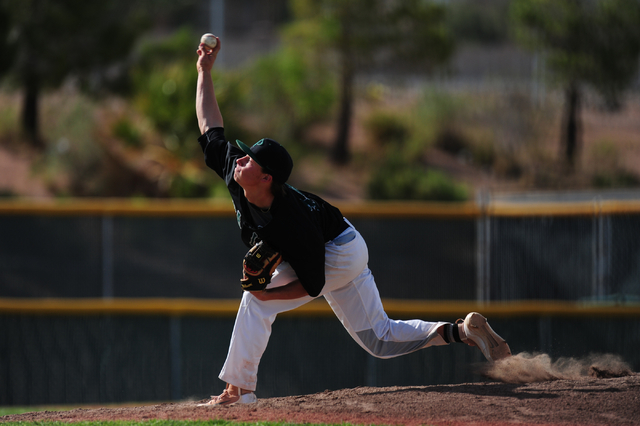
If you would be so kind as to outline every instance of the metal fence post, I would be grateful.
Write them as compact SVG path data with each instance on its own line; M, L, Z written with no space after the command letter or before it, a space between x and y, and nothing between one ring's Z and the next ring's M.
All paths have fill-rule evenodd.
M102 292L103 298L114 298L113 275L113 216L103 214L101 223L102 225Z
M591 297L596 300L601 300L606 296L608 284L606 281L610 271L611 253L611 217L603 215L602 210L602 201L599 196L594 199L593 235L592 240L593 272Z
M479 191L477 197L477 202L480 209L480 214L476 220L476 266L477 270L476 285L476 297L478 302L482 302L489 301L490 295L490 285L489 281L490 273L490 218L488 214L488 208L490 201L490 196L488 192L484 191Z
M170 330L171 380L171 399L175 401L182 399L182 379L182 362L181 327L181 318L177 316L172 316L170 320Z

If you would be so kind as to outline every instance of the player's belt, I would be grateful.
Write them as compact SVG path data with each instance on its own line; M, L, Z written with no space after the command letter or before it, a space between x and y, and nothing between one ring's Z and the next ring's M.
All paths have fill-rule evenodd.
M355 238L356 234L354 229L353 228L349 228L346 230L340 235L331 241L336 245L343 245L351 241Z

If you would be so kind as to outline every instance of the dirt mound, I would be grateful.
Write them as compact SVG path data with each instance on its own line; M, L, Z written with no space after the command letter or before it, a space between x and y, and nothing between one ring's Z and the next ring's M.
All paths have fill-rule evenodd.
M121 420L180 419L201 420L222 419L253 422L264 421L283 421L299 423L334 423L409 425L431 424L436 425L561 425L640 425L640 374L630 373L624 377L604 378L589 376L571 380L557 380L529 383L511 383L485 382L468 384L378 388L368 387L330 391L309 395L262 399L251 405L225 407L197 407L198 401L159 404L135 407L80 409L57 412L36 412L0 417L0 422L35 421L59 421L68 422Z

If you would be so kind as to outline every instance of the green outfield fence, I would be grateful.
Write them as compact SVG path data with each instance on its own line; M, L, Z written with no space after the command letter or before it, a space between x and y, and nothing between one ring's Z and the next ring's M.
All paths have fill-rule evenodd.
M197 200L0 200L0 405L97 403L199 399L222 390L217 375L224 361L239 297L240 260L244 252L230 202ZM453 321L473 310L481 311L510 343L514 352L545 352L554 357L582 357L594 352L619 354L637 372L640 365L640 203L636 201L594 201L571 203L336 203L368 241L371 266L390 317ZM461 345L434 348L391 360L372 359L350 339L323 300L280 316L260 367L258 397L302 394L346 387L437 384L484 380L472 367L483 359L477 350Z

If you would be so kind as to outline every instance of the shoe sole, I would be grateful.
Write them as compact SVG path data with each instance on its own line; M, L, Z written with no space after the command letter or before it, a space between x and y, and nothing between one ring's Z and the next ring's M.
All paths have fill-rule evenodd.
M509 347L505 340L496 333L489 325L485 317L478 313L472 311L466 318L464 322L464 326L467 337L474 341L488 361L494 362L508 357L512 355Z
M230 401L224 401L216 403L212 403L212 401L205 403L197 404L198 407L209 406L207 407L216 406L229 406L237 404L249 404L257 402L257 398L254 393L251 393L242 395L239 399L232 402Z

